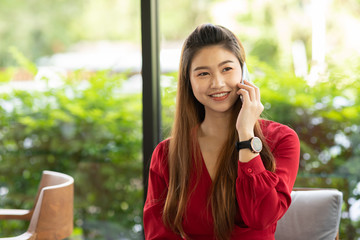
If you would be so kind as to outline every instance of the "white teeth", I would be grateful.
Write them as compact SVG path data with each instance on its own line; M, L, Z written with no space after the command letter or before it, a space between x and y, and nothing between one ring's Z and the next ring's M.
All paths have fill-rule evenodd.
M222 97L228 94L229 93L218 93L220 94L214 94L210 96L212 97Z

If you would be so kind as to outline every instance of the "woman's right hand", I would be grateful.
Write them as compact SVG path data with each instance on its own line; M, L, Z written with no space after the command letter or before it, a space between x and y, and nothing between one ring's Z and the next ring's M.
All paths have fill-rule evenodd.
M261 102L260 93L260 89L250 82L245 80L244 83L245 84L239 83L236 85L240 88L237 93L237 94L242 96L242 107L239 113L236 124L236 128L238 132L239 136L239 141L243 141L248 140L254 136L254 127L256 122L259 118L264 108L263 104Z

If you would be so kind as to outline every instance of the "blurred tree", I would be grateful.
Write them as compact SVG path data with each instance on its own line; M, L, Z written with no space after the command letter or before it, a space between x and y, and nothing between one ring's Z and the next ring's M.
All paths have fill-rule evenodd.
M7 93L0 93L0 188L4 190L0 196L0 208L31 208L42 171L46 169L58 171L70 174L75 178L75 217L76 229L81 229L81 234L86 238L106 239L107 235L133 238L140 236L141 227L142 201L141 115L141 94L132 95L121 93L121 83L128 75L104 71L93 73L80 70L63 79L62 87L33 91L14 90ZM6 236L23 231L26 227L26 223L0 221L1 235ZM98 237L98 232L110 226L116 232L104 232Z
M15 63L7 52L10 46L14 46L26 55L33 62L39 58L39 57L65 51L72 45L83 40L89 41L108 40L119 40L132 41L140 43L140 1L118 0L97 1L73 0L58 0L47 2L36 0L27 1L11 0L2 0L0 3L0 34L2 41L0 48L0 67L5 66L11 66Z
M182 40L192 31L200 24L207 22L211 22L211 18L210 7L209 7L214 0L201 0L195 1L189 0L177 1L173 1L159 0L159 22L162 38L168 41L175 41Z
M69 44L74 41L74 35L70 28L72 21L76 20L78 14L83 8L82 1L78 0L69 2L60 0L49 2L31 1L3 0L0 4L0 35L2 39L2 43L0 46L0 66L6 66L14 64L7 52L9 46L15 45L16 47L33 61L38 57L55 52L64 51Z

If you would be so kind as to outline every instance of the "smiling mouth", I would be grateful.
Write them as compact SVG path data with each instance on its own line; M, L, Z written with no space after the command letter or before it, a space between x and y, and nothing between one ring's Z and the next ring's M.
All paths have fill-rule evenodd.
M223 92L225 93L219 93L211 95L209 96L214 97L222 97L230 93L226 92Z
M215 100L220 101L225 99L229 96L230 92L221 92L223 93L218 93L210 95L209 96Z

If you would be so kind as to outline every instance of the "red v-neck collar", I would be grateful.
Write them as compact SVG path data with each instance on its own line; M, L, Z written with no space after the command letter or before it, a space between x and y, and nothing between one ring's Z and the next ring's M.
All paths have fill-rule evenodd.
M206 165L205 162L200 146L198 138L198 133L199 125L198 125L194 128L193 132L194 133L193 137L195 138L196 147L199 151L201 159L201 163L202 167L201 171L201 175L204 174L206 175L206 179L210 182L211 185L213 182L213 180L212 180ZM193 160L196 161L196 159Z

